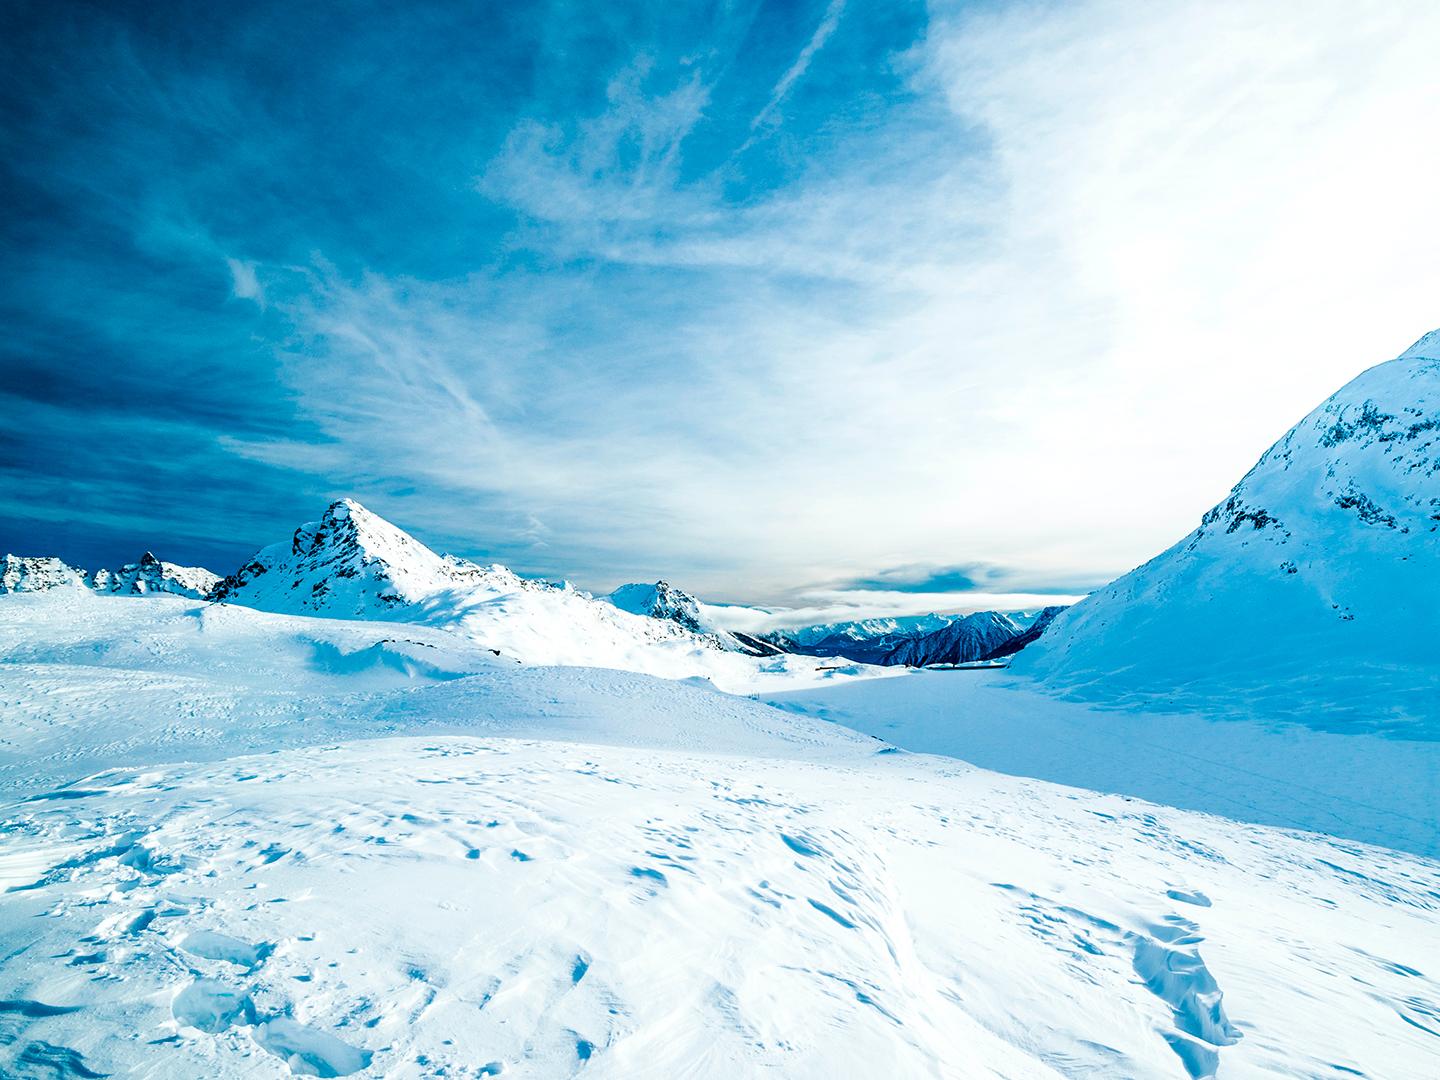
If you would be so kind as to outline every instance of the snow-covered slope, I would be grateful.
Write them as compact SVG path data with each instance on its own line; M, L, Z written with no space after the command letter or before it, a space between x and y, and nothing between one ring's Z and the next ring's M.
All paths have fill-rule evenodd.
M998 649L1021 634L1021 628L1006 615L992 611L977 613L957 619L934 631L904 642L884 658L885 664L919 667L935 664L949 664L973 662L991 656Z
M86 585L84 572L73 567L54 557L24 557L6 553L0 560L0 594L41 591L58 588L80 588Z
M1398 359L1372 367L1333 395L1282 437L1192 533L1169 550L1061 614L1043 638L1015 658L1014 669L1032 674L1048 687L1084 697L1223 715L1281 717L1332 730L1379 730L1410 738L1440 739L1440 332L1429 334Z
M669 619L633 614L570 586L523 578L500 564L486 567L436 552L351 499L334 502L319 521L301 526L289 542L266 547L214 589L213 600L275 612L419 624L446 629L503 657L529 664L594 666L644 672L670 678L705 677L724 689L745 692L762 685L806 680L821 681L868 674L853 664L845 669L824 669L810 658L779 656L759 658L728 634L696 633Z
M1434 927L1440 865L1393 852L978 771L957 761L912 756L833 725L699 687L622 672L518 667L432 627L280 615L172 598L50 593L0 598L0 695L8 720L0 750L0 1075L22 1077L570 1077L983 1077L1432 1076L1435 1059L1440 939ZM870 684L964 683L970 676L925 673Z
M87 580L95 591L133 595L166 593L194 598L206 598L221 581L219 576L204 568L181 566L160 560L150 552L145 552L138 563L127 564L117 571L97 570Z

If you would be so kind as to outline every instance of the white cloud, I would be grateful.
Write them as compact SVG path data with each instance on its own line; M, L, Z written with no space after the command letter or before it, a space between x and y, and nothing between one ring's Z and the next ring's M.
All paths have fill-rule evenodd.
M244 261L227 257L225 261L231 274L233 295L238 298L252 300L262 307L265 305L265 295L257 274L257 264L251 261Z
M750 127L753 132L773 120L780 105L788 95L795 84L807 71L814 56L826 43L838 26L845 7L845 0L830 0L819 24L792 64L776 83L766 104L751 122Z
M1128 569L1182 536L1286 427L1345 380L1440 323L1439 231L1440 81L1432 76L1440 6L1425 4L1088 3L938 12L909 62L920 101L770 199L733 207L720 197L721 176L679 179L682 145L714 101L699 74L685 75L669 94L642 93L644 65L615 79L605 112L566 129L525 121L480 184L539 224L562 270L503 288L483 276L440 283L326 280L299 321L327 359L297 358L292 376L333 438L371 452L375 471L456 493L450 509L424 511L455 532L518 547L535 541L531 520L544 520L547 558L595 587L663 575L713 596L762 599L793 595L796 583L837 580L895 566L982 561L1059 579ZM791 70L798 79L828 36L824 20Z

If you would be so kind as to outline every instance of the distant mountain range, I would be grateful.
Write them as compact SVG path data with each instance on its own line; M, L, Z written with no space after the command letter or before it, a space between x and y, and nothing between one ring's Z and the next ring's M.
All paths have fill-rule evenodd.
M622 586L600 601L567 585L524 578L499 564L486 566L435 551L352 499L332 503L319 520L301 525L289 539L261 549L233 573L223 578L205 569L167 563L149 553L117 570L82 571L52 557L5 556L0 566L0 593L70 588L125 595L170 594L288 614L456 625L501 654L539 663L627 663L616 654L659 643L759 657L793 654L871 664L920 666L982 659L1023 634L1022 626L993 611L964 617L938 614L859 620L757 634L720 625L711 614L718 611L666 581Z
M88 572L72 567L55 557L24 557L8 554L0 558L0 593L39 591L56 588L80 588L102 593L140 595L161 593L197 598L208 597L220 581L220 577L203 568L181 566L159 560L147 551L137 563L127 564L117 570L101 569Z

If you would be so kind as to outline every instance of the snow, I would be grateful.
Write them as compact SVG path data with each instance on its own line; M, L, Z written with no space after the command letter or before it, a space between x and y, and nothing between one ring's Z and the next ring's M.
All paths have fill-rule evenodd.
M0 769L0 980L0 1072L8 1075L285 1076L1076 1076L1433 1076L1440 1028L1440 864L1413 855L982 771L957 760L906 753L825 719L635 672L524 666L442 626L277 614L174 597L98 596L76 590L0 599L0 704L7 718ZM853 682L843 694L892 695L915 712L914 689L995 675L950 671ZM992 688L1054 710L1083 707Z
M694 632L668 619L631 613L569 586L524 578L501 565L485 567L434 552L412 536L348 498L332 504L320 520L297 528L292 541L263 548L242 568L222 582L212 596L219 602L287 614L392 622L436 628L508 660L531 665L579 665L642 672L672 679L702 678L731 693L813 684L882 674L859 664L835 664L799 656L756 657L730 634Z
M136 595L159 592L185 596L197 599L207 597L221 581L219 576L204 568L181 566L157 559L152 553L146 552L137 563L124 565L119 571L99 570L90 576L89 583L95 591Z
M914 672L900 679L763 695L765 701L804 717L832 721L914 751L959 757L983 767L1289 829L1305 829L1440 858L1440 742L1400 739L1371 731L1328 732L1260 716L1245 720L1199 712L1160 712L1054 699L1043 685L1004 669Z
M1041 639L1016 657L1014 667L1069 698L1172 712L1191 711L1232 719L1279 718L1326 731L1367 731L1420 740L1440 739L1440 357L1440 336L1431 334L1398 359L1369 369L1331 397L1282 437L1188 538L1060 615Z
M658 582L636 615L576 590L442 555L347 499L213 588L205 572L145 559L89 579L55 559L4 559L0 587L0 1076L482 1076L1433 1077L1440 1074L1440 655L1440 420L1435 415L1440 337L1430 334L1399 360L1365 372L1284 437L1186 541L1065 613L1006 670L920 672L736 652L694 599Z
M903 643L885 658L885 664L902 664L919 667L934 664L951 664L971 662L987 658L1005 645L1021 635L1022 629L1010 618L997 612L982 612L956 619L940 628Z
M7 554L0 558L0 594L41 591L57 588L79 588L85 585L83 572L72 567L55 557L25 557Z

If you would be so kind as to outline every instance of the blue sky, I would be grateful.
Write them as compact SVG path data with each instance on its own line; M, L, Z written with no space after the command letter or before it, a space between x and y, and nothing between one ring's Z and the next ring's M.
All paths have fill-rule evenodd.
M712 598L894 610L1086 591L1179 538L1277 435L1339 384L1440 323L1431 186L1438 91L1425 73L1440 27L1430 5L1129 5L1116 3L923 5L830 0L799 4L257 5L7 5L4 16L0 392L0 548L96 565L156 553L226 571L342 494L355 497L438 547L599 588L663 575Z

